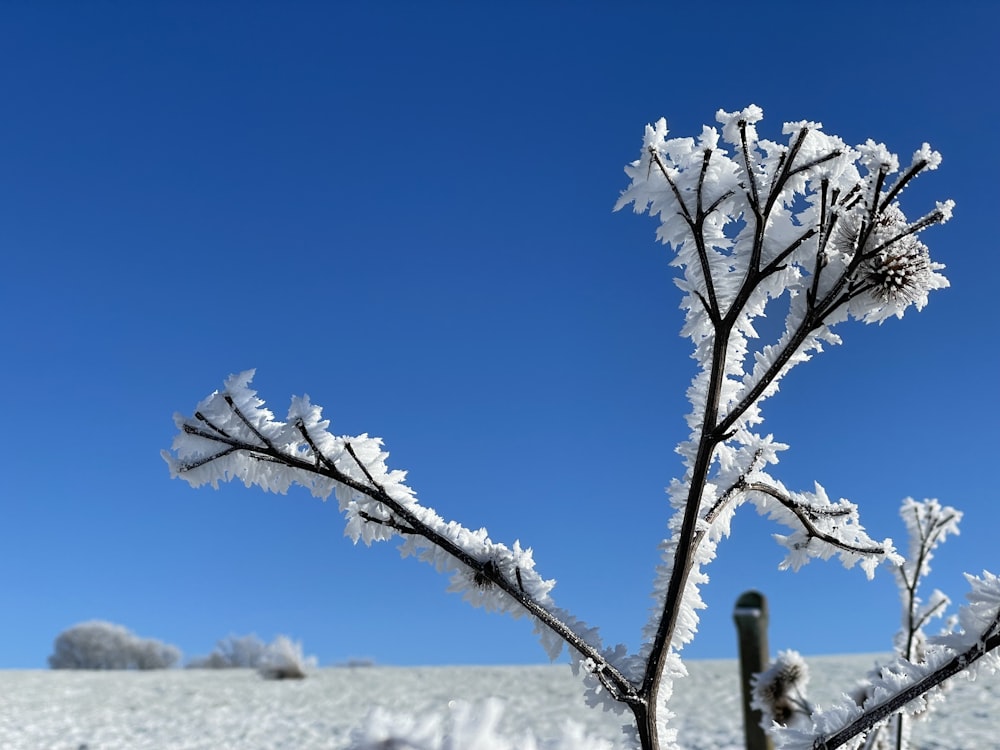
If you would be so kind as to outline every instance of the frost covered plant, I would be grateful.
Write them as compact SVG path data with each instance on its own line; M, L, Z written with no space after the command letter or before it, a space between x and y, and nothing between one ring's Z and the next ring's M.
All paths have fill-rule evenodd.
M927 664L929 646L925 626L932 620L943 616L951 600L939 590L933 590L927 602L923 602L918 593L919 582L929 573L934 550L950 535L957 535L962 514L954 508L943 506L934 498L920 502L907 497L902 503L900 514L907 529L909 544L906 559L895 571L901 599L902 623L894 643L899 659L918 665ZM923 719L929 715L918 704L910 710L898 713L870 733L864 746L873 750L905 750L909 747L910 719ZM861 706L874 695L874 686L881 676L879 667L870 676L871 680L859 697Z
M1000 579L985 571L982 577L966 575L972 590L967 596L969 603L959 611L956 630L926 639L924 661L917 663L900 656L873 671L859 692L860 702L852 697L826 710L814 712L806 729L778 729L774 735L780 748L799 750L833 750L837 748L871 748L906 747L909 731L902 718L882 729L879 725L904 711L909 716L923 715L941 697L944 681L959 674L972 681L984 669L994 673L1000 669L1000 662L996 650L1000 645Z
M937 547L950 535L957 535L962 514L953 508L941 505L935 498L919 502L906 497L899 511L907 530L909 543L906 558L895 569L902 607L901 628L895 638L896 662L885 667L877 666L853 693L852 698L857 707L873 703L880 684L900 671L902 664L912 671L927 663L936 646L926 635L925 626L933 619L942 617L950 602L947 596L935 588L925 604L918 593L920 581L930 572L930 562ZM876 726L866 735L863 746L867 750L906 750L909 746L911 718L920 719L927 717L934 698L938 698L945 685L940 685L919 700L910 704L883 723ZM792 681L779 676L788 671L785 664L787 652L782 652L771 667L758 677L755 695L764 716L765 727L774 723L784 726L791 725L792 714L781 710L791 699L786 688ZM803 700L796 708L796 718L806 717L810 722L813 709ZM796 693L803 695L803 684Z
M957 535L962 513L931 498L920 502L907 498L902 502L900 513L906 527L909 541L906 557L895 569L902 607L901 628L895 638L896 662L885 667L877 666L852 693L852 700L858 706L869 704L875 698L878 686L885 676L899 671L901 664L914 668L928 663L929 649L934 649L924 629L931 620L942 617L950 601L941 591L935 589L924 603L919 594L919 583L930 571L930 562L937 547L950 535ZM808 677L806 665L795 651L779 652L770 668L756 677L754 691L754 706L762 711L764 728L810 725L814 709L805 698L805 688ZM932 698L939 697L944 685L939 685L935 690L871 729L865 737L863 747L867 750L906 750L909 746L910 718L927 718Z
M257 666L258 673L266 679L280 680L285 679L301 679L306 677L306 670L316 666L316 658L304 656L301 643L279 634L265 649Z
M830 498L820 484L805 492L788 488L768 473L786 446L759 431L762 401L774 394L786 372L841 339L832 329L850 319L876 323L925 305L930 292L948 285L919 238L923 230L950 219L953 203L944 201L916 219L907 218L899 202L906 187L920 174L937 168L941 157L924 144L904 168L886 147L871 141L852 147L812 122L787 123L780 143L757 136L762 110L752 105L742 111L717 113L720 128L704 127L698 137L669 138L665 120L647 128L640 158L625 168L631 181L617 203L659 219L658 238L671 247L686 317L681 334L691 340L698 370L688 391L690 436L679 447L684 473L669 486L670 520L653 586L654 607L638 652L604 644L596 630L555 605L552 582L536 573L531 550L493 541L485 529L469 529L418 502L402 471L389 469L380 439L336 435L308 397L294 398L285 421L278 421L250 387L251 371L232 376L188 417L178 416L173 452L164 454L173 474L195 486L236 479L279 493L298 483L323 499L334 493L347 520L346 534L367 544L402 537L402 555L414 555L451 575L451 588L479 607L532 618L546 650L554 659L565 645L584 677L590 701L631 715L630 740L645 750L678 747L668 704L675 680L686 674L679 653L696 632L706 570L738 507L747 501L790 531L777 539L788 552L781 567L797 569L813 558L837 557L848 567L859 565L870 578L881 562L902 563L890 540L873 540L860 524L855 504ZM975 581L976 598L962 622L966 640L952 644L969 664L972 642L984 653L992 648L1000 586L990 577ZM867 732L850 712L830 717L802 741L809 746L836 748ZM890 695L916 689L904 702L917 699L931 687L920 681L943 665L931 658L921 671L877 687L874 701L886 706ZM766 314L784 316L784 330L771 340L762 340L754 324Z
M307 670L315 667L317 660L314 656L304 657L301 643L279 634L269 645L253 634L244 636L231 635L219 641L210 656L193 659L186 667L193 669L221 669L244 668L255 669L264 679L301 679L307 675Z

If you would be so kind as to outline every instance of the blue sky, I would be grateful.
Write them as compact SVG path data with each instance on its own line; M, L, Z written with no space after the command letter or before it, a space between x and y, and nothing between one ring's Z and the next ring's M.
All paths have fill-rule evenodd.
M388 664L531 663L546 660L527 623L470 609L431 568L400 558L392 546L354 549L335 508L299 492L277 497L239 486L196 490L171 479L158 452L171 444L174 411L188 411L232 372L257 367L256 387L280 416L292 394L308 392L341 433L379 434L423 502L471 527L486 526L495 540L533 546L540 574L557 579L556 601L602 629L606 641L637 646L667 513L664 488L682 468L672 449L684 437L685 389L693 372L666 249L654 243L654 221L612 210L647 123L666 115L675 134L695 134L721 108L764 107L762 132L777 137L783 120L815 119L850 142L882 140L905 159L926 140L945 155L943 166L907 191L903 207L916 215L946 197L958 201L954 221L924 236L952 283L923 312L877 326L844 326L845 343L792 373L766 407L767 429L792 446L773 473L790 487L807 489L818 479L834 497L852 497L872 535L903 538L896 510L902 496L935 497L966 512L962 536L940 549L930 584L962 599L962 571L997 570L996 421L995 243L998 103L991 86L1000 9L992 3L745 4L696 9L691 4L506 3L50 3L7 3L0 11L0 304L0 394L7 425L0 433L0 668L42 668L57 633L82 619L103 618L177 645L192 658L229 633L290 634L325 665L361 657ZM895 589L887 570L873 583L830 562L779 574L775 528L744 508L712 568L700 638L686 652L700 659L735 655L732 603L742 590L759 587L771 599L771 647L823 653L885 651L899 622Z

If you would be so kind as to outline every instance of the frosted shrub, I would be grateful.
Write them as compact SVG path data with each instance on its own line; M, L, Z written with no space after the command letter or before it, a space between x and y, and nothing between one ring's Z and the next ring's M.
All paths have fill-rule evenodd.
M531 618L544 648L554 660L566 646L587 687L589 701L631 716L626 731L631 743L646 750L679 747L669 707L674 681L686 674L679 653L696 633L707 569L739 506L748 503L789 531L776 537L787 553L781 567L796 570L814 558L835 558L871 577L882 562L896 568L904 561L888 539L873 539L861 524L857 506L845 499L832 500L820 484L804 491L787 487L770 473L786 446L761 430L763 401L777 393L780 380L793 368L841 341L838 331L852 321L879 323L927 305L930 293L949 284L922 239L924 231L951 218L952 201L940 202L913 219L899 202L911 181L939 166L942 157L925 143L904 166L885 146L870 140L854 147L809 121L786 123L779 141L758 136L763 111L754 106L717 114L718 127L705 126L697 137L670 137L665 119L647 127L640 157L626 168L630 183L617 202L658 219L657 238L670 247L686 317L680 333L691 341L698 369L689 390L688 438L678 446L684 470L670 486L667 531L653 585L654 608L638 652L603 643L598 631L555 604L552 582L536 572L531 549L492 540L485 529L473 529L445 519L417 500L402 471L389 468L380 438L336 435L309 397L294 397L284 422L276 419L250 387L252 371L235 375L198 405L191 417L176 416L179 433L166 457L172 474L196 486L235 479L281 494L297 483L321 499L334 495L346 519L346 535L365 544L401 537L401 552L434 565L473 606ZM1000 583L986 573L972 582L972 593L952 636L927 642L922 664L904 660L874 683L870 700L813 716L806 728L782 730L776 737L781 746L795 748L857 747L876 723L919 703L921 696L958 671L996 663L992 653L999 643ZM785 322L778 335L764 338L755 326L767 314Z
M305 677L307 669L315 667L316 662L315 657L304 657L301 644L283 635L277 636L270 644L266 644L254 634L243 636L230 635L219 641L212 653L207 656L192 660L186 667L194 669L219 669L242 668L256 669L266 679L300 679Z
M103 621L89 621L75 625L59 634L55 640L53 653L48 660L51 669L116 670L136 669L140 670L161 669L172 667L180 660L181 652L175 647L157 640L140 638L123 626Z
M314 657L304 657L301 643L294 641L283 635L279 635L266 648L257 666L258 673L266 679L301 679L306 677L306 670L316 667L316 661Z

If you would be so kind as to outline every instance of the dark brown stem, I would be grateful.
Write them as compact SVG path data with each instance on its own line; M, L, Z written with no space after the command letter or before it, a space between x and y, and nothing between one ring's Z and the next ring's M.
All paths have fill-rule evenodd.
M839 549L860 554L871 555L884 555L886 551L883 546L865 547L849 544L818 529L813 522L809 515L845 515L849 512L838 509L815 508L798 503L789 496L770 485L758 482L747 484L747 491L758 492L765 494L775 499L793 513L802 525L809 536L818 539Z

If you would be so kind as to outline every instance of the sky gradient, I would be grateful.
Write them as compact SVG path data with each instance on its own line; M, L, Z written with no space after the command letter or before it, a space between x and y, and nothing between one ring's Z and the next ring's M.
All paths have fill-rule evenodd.
M0 395L8 425L0 434L0 668L43 668L57 633L82 620L107 619L201 656L228 633L290 634L325 665L362 657L386 664L502 664L546 661L528 623L473 610L446 590L446 580L387 545L354 549L335 508L298 491L280 497L237 486L195 490L171 478L159 452L171 444L174 411L187 413L230 373L257 367L255 386L280 417L292 394L309 393L340 433L379 435L422 502L505 543L530 545L558 603L602 630L605 641L637 647L667 514L665 488L682 467L673 447L685 437L686 389L693 372L667 250L654 241L655 221L612 210L647 123L665 115L674 135L696 135L718 109L764 108L760 132L778 139L783 121L813 119L851 143L882 140L905 162L924 140L943 153L943 166L906 191L903 209L915 217L947 197L957 200L954 220L923 235L953 286L933 294L926 310L878 326L842 325L844 342L791 373L764 408L765 430L792 446L771 473L791 488L810 489L814 480L858 504L870 533L905 543L896 510L903 496L935 497L966 512L961 536L939 550L931 584L962 600L964 571L999 570L997 489L995 274L986 260L995 255L998 151L979 142L996 134L996 4L915 2L825 6L718 4L701 16L688 4L510 3L490 9L462 3L7 3L0 11L0 304ZM888 568L872 583L830 561L781 574L774 527L745 507L712 566L700 636L685 653L701 658L734 656L733 601L746 588L760 588L771 600L771 646L812 654L889 650L900 615Z

